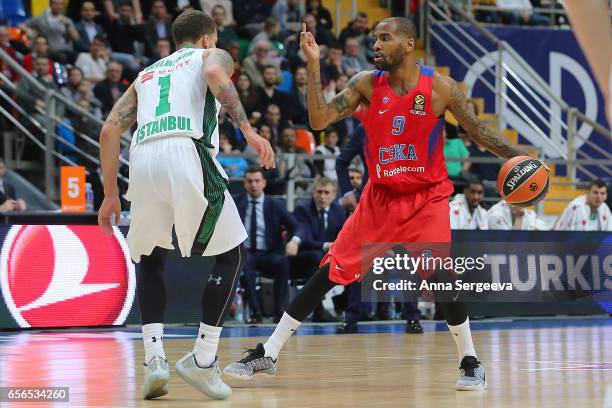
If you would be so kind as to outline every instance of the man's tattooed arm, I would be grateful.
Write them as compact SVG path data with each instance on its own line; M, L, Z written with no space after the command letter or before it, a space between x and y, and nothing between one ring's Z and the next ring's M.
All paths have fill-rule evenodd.
M120 134L129 129L135 123L137 115L137 96L133 83L114 105L105 122L105 125L109 125L117 128L120 130Z
M241 128L244 131L243 127L250 129L250 124L235 87L231 80L231 76L234 71L234 64L230 54L223 50L219 49L210 49L205 52L203 56L204 66L204 75L207 81L209 88L227 112Z
M321 81L320 68L320 63L308 63L308 82L307 93L309 120L312 128L316 130L320 130L324 129L331 124L347 117L355 111L361 102L365 101L361 88L367 83L371 84L371 71L363 71L353 76L348 82L345 89L337 95L328 103L324 99Z
M105 197L118 195L117 182L117 174L120 151L120 138L122 133L130 129L135 122L137 117L137 108L138 102L134 84L132 84L114 105L105 122L102 128L99 139L100 147L100 162L103 175Z
M468 106L466 97L455 81L447 77L439 77L443 81L443 85L450 87L450 96L446 107L454 116L463 129L465 129L472 140L479 145L487 149L496 155L503 158L509 158L521 155L528 155L525 151L513 144L506 138L490 127L476 116L472 109Z

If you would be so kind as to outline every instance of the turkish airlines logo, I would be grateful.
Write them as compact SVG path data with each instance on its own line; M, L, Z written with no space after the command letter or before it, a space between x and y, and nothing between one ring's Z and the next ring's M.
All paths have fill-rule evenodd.
M0 284L3 297L11 314L20 327L48 327L114 325L123 324L132 306L135 286L134 268L129 256L125 239L117 227L113 236L105 236L97 226L85 226L81 225L65 226L24 225L12 227L5 239L0 254Z

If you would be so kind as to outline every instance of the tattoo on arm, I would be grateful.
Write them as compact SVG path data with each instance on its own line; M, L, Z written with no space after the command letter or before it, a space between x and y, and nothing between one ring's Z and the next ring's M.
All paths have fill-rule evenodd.
M234 63L232 58L228 52L220 49L211 49L204 55L203 60L206 67L211 68L215 66L221 67L223 72L227 75L215 75L215 79L211 79L209 83L212 92L231 117L240 125L244 123L248 123L248 118L235 88L231 80L231 76L234 71Z
M325 100L323 93L320 74L320 67L317 65L308 69L308 107L311 126L316 127L324 127L331 123L344 119L354 112L363 98L361 94L356 88L358 83L368 72L362 72L355 75L349 80L344 90L335 96L329 104Z
M129 129L134 123L137 117L137 104L138 104L136 92L133 83L114 105L105 122L107 124L115 126L121 130L121 132Z
M467 104L467 98L455 81L452 81L451 88L451 95L447 106L450 112L454 115L458 122L466 131L473 141L500 157L505 158L509 158L521 155L527 155L524 151L512 143L477 117Z
M225 72L230 76L234 73L234 63L232 58L230 54L226 51L221 49L214 48L209 50L209 52L204 54L204 58L203 59L205 64L216 65L222 67Z
M233 83L229 82L218 86L215 92L217 98L221 104L232 118L239 124L244 122L248 122L248 118Z

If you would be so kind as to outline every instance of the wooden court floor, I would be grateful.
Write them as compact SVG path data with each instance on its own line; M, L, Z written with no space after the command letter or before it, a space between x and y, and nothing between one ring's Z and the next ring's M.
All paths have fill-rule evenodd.
M211 401L183 383L174 371L173 365L193 344L191 339L166 339L165 344L172 370L169 395L159 400L147 401L140 400L142 348L141 342L123 332L23 333L0 343L0 386L70 386L70 403L44 404L3 403L2 407L46 406L61 407L257 407L274 408L297 407L521 407L603 407L607 385L612 383L612 325L599 327L481 330L473 332L479 358L486 366L489 388L483 392L459 392L454 390L458 363L454 344L448 332L427 332L421 335L394 333L379 334L294 336L280 355L278 375L274 378L263 378L248 382L228 380L234 394L226 401ZM240 356L241 347L253 346L263 338L222 338L220 357L223 365Z

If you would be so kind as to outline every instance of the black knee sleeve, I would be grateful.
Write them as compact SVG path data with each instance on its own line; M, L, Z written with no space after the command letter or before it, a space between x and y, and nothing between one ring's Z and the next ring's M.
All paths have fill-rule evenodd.
M301 322L310 314L321 301L327 292L337 285L337 284L329 279L329 264L324 264L308 281L292 302L291 302L285 311L293 318Z
M137 266L137 285L138 303L141 316L142 324L157 323L163 323L163 319L166 303L166 290L163 278L163 272L168 252L167 249L156 247L149 256L142 256L140 262Z
M202 323L213 326L222 326L229 310L241 272L244 266L246 259L246 250L242 244L227 252L216 256L216 262L211 272L202 297Z

